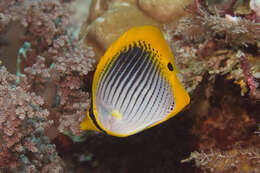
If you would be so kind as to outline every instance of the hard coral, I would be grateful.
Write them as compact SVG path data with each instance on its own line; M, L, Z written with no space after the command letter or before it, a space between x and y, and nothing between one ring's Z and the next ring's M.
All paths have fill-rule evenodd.
M0 141L1 145L0 158L0 170L11 170L14 172L18 171L29 172L35 172L42 169L54 160L58 161L56 166L60 166L63 167L63 163L57 154L55 148L44 134L44 129L52 123L46 119L50 113L45 109L42 106L44 102L42 98L28 91L29 87L24 75L20 86L15 86L15 76L7 72L5 67L0 67L0 103L1 107L0 110L1 117L0 122Z

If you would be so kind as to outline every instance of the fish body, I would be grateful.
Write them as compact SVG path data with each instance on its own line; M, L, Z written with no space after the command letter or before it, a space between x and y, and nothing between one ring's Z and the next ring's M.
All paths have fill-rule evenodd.
M173 56L160 30L153 26L142 26L140 27L134 27L123 34L111 45L100 60L95 72L92 86L90 106L84 121L80 125L82 130L91 130L100 131L114 136L123 137L131 135L154 126L167 120L175 115L183 109L188 104L191 99L176 76L177 70L175 66Z

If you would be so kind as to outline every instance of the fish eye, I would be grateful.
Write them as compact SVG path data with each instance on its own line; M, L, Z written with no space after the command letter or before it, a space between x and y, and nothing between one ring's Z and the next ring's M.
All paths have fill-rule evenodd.
M173 71L173 67L171 63L169 61L168 65L168 69L171 71Z

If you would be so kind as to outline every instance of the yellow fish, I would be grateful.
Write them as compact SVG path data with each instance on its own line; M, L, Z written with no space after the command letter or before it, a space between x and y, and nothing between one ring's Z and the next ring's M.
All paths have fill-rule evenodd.
M126 32L117 39L107 50L97 66L94 76L92 87L90 107L84 120L80 125L82 130L93 130L103 132L110 135L121 137L132 135L143 130L154 126L167 120L175 115L183 109L190 102L190 97L181 84L176 75L177 70L174 64L174 58L160 30L153 26L142 26L140 27L134 27Z

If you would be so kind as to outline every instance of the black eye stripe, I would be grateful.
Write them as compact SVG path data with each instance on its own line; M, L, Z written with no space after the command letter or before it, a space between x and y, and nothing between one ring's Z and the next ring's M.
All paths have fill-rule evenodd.
M172 71L174 70L172 65L169 61L168 65L167 65L169 70Z

